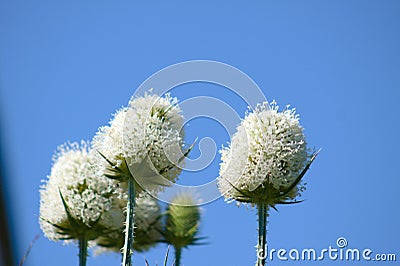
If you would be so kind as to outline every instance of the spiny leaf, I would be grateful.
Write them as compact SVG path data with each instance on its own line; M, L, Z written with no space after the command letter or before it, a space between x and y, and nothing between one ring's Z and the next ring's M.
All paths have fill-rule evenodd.
M67 215L68 220L72 227L79 227L79 223L72 215L70 211L70 209L65 200L62 194L60 189L59 188L59 193L65 210Z
M242 197L247 199L251 199L251 196L247 193L242 190L241 190L232 184L229 180L225 179L225 181L229 183L233 188L241 194L243 195L238 197Z
M104 174L105 177L115 180L120 180L121 178L122 177L108 174Z
M314 153L309 161L306 165L302 172L300 174L293 183L289 186L287 190L280 195L281 196L285 196L290 193L290 192L301 180L310 167L312 163L321 150L320 148L318 151Z
M125 181L126 179L131 177L131 175L129 169L123 169L122 170L121 166L125 166L125 168L127 168L126 158L122 158L123 162L119 167L117 163L114 163L110 160L103 154L99 151L97 149L97 151L101 156L103 158L107 161L111 168L107 168L106 171L111 172L109 173L105 172L104 175L106 177L114 180Z
M108 162L111 166L116 167L117 165L109 160L109 159L98 150L96 151Z
M75 238L71 236L69 237L63 237L57 238L60 240L71 240Z
M279 212L277 208L273 205L269 205L277 212Z
M39 218L44 221L57 228L58 229L62 230L63 231L67 231L70 229L66 228L65 228L56 224L53 223L46 219L41 216Z
M295 201L282 201L275 203L278 204L288 204L286 205L291 204L296 204L301 203L305 200L299 200Z
M207 242L199 242L199 241L207 239L207 237L194 237L193 239L194 243L191 245L206 245L210 243Z
M183 155L178 161L179 164L185 157L187 157L194 147L198 139L197 137L194 141Z
M195 139L195 140L186 151L183 155L183 156L180 157L177 162L178 164L184 160L189 154L194 147L195 143L196 143L198 138ZM175 165L171 164L169 165L164 168L160 170L160 174L164 174L165 173L175 167L173 166Z

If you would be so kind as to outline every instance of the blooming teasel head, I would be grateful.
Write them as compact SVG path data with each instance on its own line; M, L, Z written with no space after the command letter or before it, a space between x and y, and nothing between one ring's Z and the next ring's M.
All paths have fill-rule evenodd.
M115 194L115 185L113 181L104 177L97 177L93 166L95 159L92 152L83 141L80 145L77 143L72 143L68 145L63 145L58 148L58 154L53 158L54 162L51 172L40 191L40 225L46 237L53 241L61 240L78 239L82 234L89 240L94 239L106 232L112 225L110 225L110 219L102 215L109 210Z
M274 102L259 104L252 113L248 113L237 129L231 140L231 144L220 151L221 155L220 174L218 180L218 187L227 200L234 200L254 205L262 203L273 207L277 204L293 203L287 200L296 198L305 187L300 181L317 154L316 152L310 157L303 129L299 122L299 118L294 109L287 107L280 113L278 105Z
M172 97L168 93L163 97L153 94L147 93L142 97L136 97L131 99L128 107L123 108L116 113L111 121L109 126L102 127L93 140L93 146L99 153L103 159L98 161L101 163L100 172L110 178L125 181L133 176L139 185L135 188L139 191L144 187L149 190L159 190L161 186L165 186L176 179L181 170L179 165L187 153L183 154L183 117L181 114L181 110L177 103L177 99Z

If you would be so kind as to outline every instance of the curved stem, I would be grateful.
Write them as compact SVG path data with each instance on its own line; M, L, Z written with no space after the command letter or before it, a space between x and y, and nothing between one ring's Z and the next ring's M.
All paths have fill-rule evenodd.
M266 230L268 211L268 207L265 203L261 203L257 205L258 211L258 235L257 256L257 266L264 266L266 262L267 253L266 248Z
M127 182L128 182L128 195L127 212L125 232L125 239L123 251L123 258L122 265L125 266L132 266L131 257L133 253L133 243L134 237L133 233L134 227L134 218L135 198L136 194L135 189L135 182L133 178L129 178Z
M182 249L181 247L175 247L175 261L174 266L180 266L181 257Z
M84 234L79 237L79 266L86 266L87 254L87 244L88 242L85 235Z

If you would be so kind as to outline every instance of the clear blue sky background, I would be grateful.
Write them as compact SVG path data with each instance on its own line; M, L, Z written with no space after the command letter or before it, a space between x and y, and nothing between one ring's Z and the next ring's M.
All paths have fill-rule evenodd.
M9 197L10 219L19 259L40 229L38 224L39 206L39 186L50 170L52 154L58 145L68 140L91 139L98 127L107 123L115 109L126 104L137 87L151 74L171 64L194 59L209 59L228 63L242 70L255 80L269 99L275 99L282 105L289 103L299 111L310 146L324 149L305 178L308 184L304 203L294 206L283 206L269 216L268 241L271 248L325 248L335 245L337 237L346 237L350 247L397 254L400 261L399 244L400 235L399 196L400 178L398 168L399 153L400 29L400 1L344 1L202 1L196 4L182 1L136 3L126 1L0 1L0 91L2 142L6 172L5 188ZM203 207L201 235L207 236L209 244L185 250L183 256L184 265L230 265L234 266L253 265L255 260L256 226L256 212L243 208L238 208L220 199ZM41 237L33 248L25 265L73 265L77 263L76 246L64 246ZM235 95L220 87L204 84L181 86L174 94L185 99L195 95L210 95L226 101L243 116L245 107ZM196 136L212 136L219 147L230 139L221 126L206 120L197 120L188 129L188 142ZM212 179L218 174L218 154L216 161L203 172L196 174L196 181L188 173L182 176L183 183ZM90 257L87 265L119 265L119 256ZM152 265L162 260L167 247L161 245L144 255ZM309 265L364 265L359 263L326 261L309 263ZM274 261L269 265L302 265L306 263ZM136 265L144 265L142 254L135 256Z

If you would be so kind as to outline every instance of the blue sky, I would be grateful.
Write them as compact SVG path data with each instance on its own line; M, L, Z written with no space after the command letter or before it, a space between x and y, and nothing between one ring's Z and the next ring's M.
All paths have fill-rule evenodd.
M19 259L40 229L38 224L39 206L39 186L50 170L52 154L58 145L68 141L90 140L100 126L106 124L115 110L126 104L139 85L152 74L169 65L189 60L206 59L227 63L245 72L259 85L268 100L276 99L281 105L290 104L300 113L309 146L324 149L305 178L308 184L303 203L295 206L284 206L269 216L268 241L271 248L310 248L321 249L334 246L338 237L345 237L351 248L369 248L378 253L396 253L399 261L400 217L398 213L398 189L400 184L397 166L400 146L398 139L400 68L400 3L396 1L353 1L227 1L190 3L182 1L135 3L131 1L0 1L0 109L6 179L3 184L9 197L10 219ZM251 265L255 262L256 214L254 210L239 208L220 199L203 207L201 235L208 237L208 245L194 247L183 252L183 265ZM64 246L41 237L36 243L25 265L72 265L77 262L76 246ZM228 103L243 117L246 107L236 96L220 86L201 83L180 86L172 94L181 98L203 95L216 97ZM187 128L187 141L208 136L214 139L218 148L230 140L228 135L216 122L198 119ZM189 184L214 178L218 173L219 154L205 171L193 174L184 173L180 182ZM167 247L160 245L148 253L135 256L136 265L144 265L144 256L154 265L162 260ZM119 255L90 257L87 265L119 265ZM307 263L311 265L361 265L362 262L325 261ZM299 262L273 260L269 265L299 265Z

